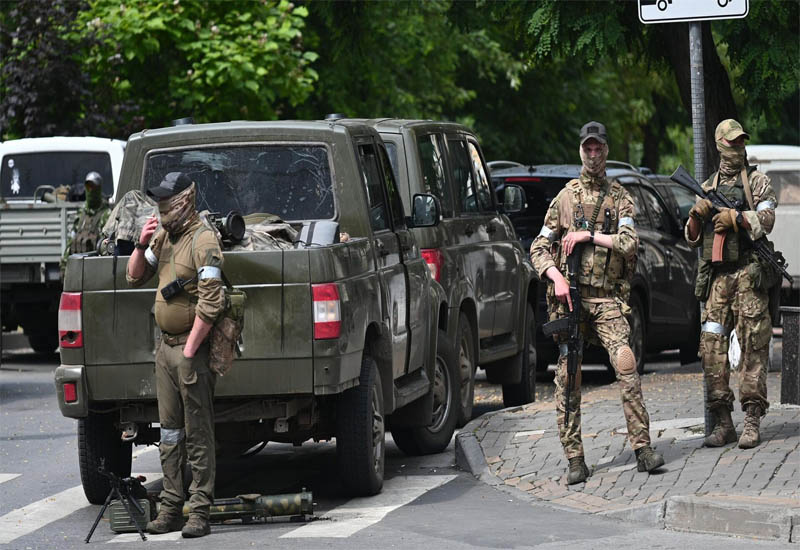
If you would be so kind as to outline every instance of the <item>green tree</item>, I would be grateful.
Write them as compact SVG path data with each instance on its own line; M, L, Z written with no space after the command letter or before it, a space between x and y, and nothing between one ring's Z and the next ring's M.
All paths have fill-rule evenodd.
M103 103L105 109L128 102L136 103L137 115L128 120L129 130L165 125L172 119L192 115L197 122L212 122L236 119L272 119L281 117L288 108L304 101L312 91L318 73L310 66L318 56L304 48L302 31L308 10L285 0L264 0L257 2L232 2L193 0L92 0L88 9L80 13L72 40L91 38L95 41L84 53L85 66L90 69L95 87L106 92Z

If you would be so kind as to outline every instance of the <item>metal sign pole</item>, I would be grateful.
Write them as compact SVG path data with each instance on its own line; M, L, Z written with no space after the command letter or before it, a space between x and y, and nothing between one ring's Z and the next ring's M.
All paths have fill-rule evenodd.
M695 178L702 183L707 178L705 147L705 115L704 78L702 44L702 33L701 22L689 22L689 43L691 90L691 98L694 152L694 164ZM705 424L705 436L710 435L713 430L716 420L708 408L708 388L703 374L703 393ZM704 370L701 359L701 370Z

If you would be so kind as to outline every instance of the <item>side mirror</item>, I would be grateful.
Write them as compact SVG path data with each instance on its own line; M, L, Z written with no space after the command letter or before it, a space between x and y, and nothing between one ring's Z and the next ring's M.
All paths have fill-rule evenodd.
M412 212L410 218L406 219L408 228L419 227L432 227L438 225L441 219L441 206L438 198L431 194L414 194L412 201Z
M504 192L503 209L505 213L518 213L527 209L527 205L525 202L523 189L519 185L511 184L506 184L504 188Z

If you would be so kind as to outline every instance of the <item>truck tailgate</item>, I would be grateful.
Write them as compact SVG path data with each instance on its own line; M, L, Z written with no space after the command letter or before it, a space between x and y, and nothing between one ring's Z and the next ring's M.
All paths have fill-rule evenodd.
M231 372L217 381L215 396L274 395L298 392L298 388L307 388L309 394L313 391L312 312L308 255L306 250L225 252L224 272L231 283L247 292L247 299L242 356L237 359ZM112 257L89 257L83 261L83 324L87 373L93 396L101 399L155 397L155 382L153 374L154 356L159 333L154 320L155 276L145 289L128 288L125 278L128 257L118 258L115 293L112 289Z
M80 203L60 203L56 205L43 203L31 204L11 204L0 206L0 263L26 263L59 262L66 243L67 233L75 217Z

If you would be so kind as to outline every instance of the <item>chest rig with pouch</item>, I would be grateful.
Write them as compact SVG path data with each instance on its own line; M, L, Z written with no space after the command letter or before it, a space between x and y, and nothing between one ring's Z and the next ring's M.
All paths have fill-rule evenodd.
M749 263L751 247L750 241L734 231L728 231L723 238L716 237L716 245L713 219L709 219L704 226L703 233L702 259L707 262L712 262L715 267L728 268L733 268ZM719 186L719 172L715 172L709 179L712 183L711 189L715 190L729 200L740 210L747 205L750 210L756 210L749 195L749 184L748 177L754 168L750 167L746 170L742 170L732 185L725 185Z

